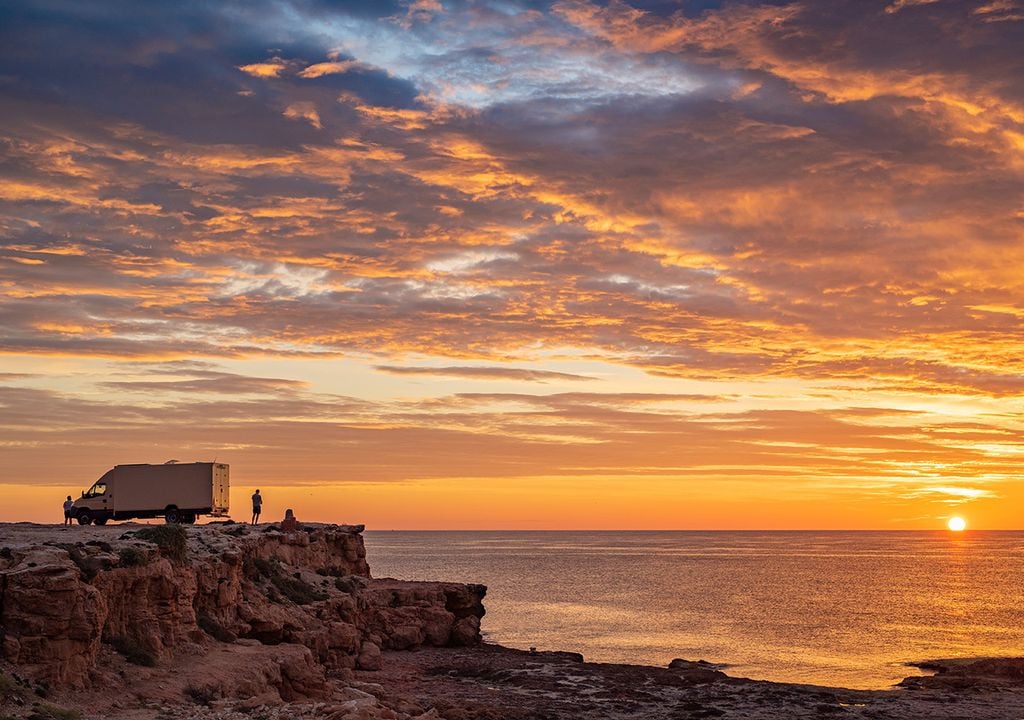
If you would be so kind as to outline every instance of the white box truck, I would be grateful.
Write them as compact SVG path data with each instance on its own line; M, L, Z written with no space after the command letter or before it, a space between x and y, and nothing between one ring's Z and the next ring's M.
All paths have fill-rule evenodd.
M110 520L164 517L167 523L194 523L199 515L225 516L229 509L229 465L220 463L178 463L173 461L163 464L119 464L107 472L75 501L72 513L79 523L85 525L94 522L99 526Z

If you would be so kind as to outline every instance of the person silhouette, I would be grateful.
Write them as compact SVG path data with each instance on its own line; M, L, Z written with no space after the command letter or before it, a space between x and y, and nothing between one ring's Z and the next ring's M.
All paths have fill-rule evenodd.
M63 504L64 518L64 525L67 526L72 524L73 516L73 509L74 503L71 496L69 494Z
M261 512L263 499L258 488L252 496L252 508L253 514L252 516L251 525L255 525L258 523Z

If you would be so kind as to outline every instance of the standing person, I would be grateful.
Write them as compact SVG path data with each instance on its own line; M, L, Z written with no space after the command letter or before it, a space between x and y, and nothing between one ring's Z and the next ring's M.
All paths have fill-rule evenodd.
M258 488L252 496L252 508L253 512L251 524L255 525L257 524L261 513L262 503L262 497Z
M64 518L64 525L67 526L72 524L72 512L74 503L71 496L69 495L63 504Z

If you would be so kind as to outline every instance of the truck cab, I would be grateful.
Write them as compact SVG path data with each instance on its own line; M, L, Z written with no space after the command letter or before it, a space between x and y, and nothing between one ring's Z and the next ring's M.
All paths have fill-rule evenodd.
M107 494L108 488L107 479L115 470L110 470L87 490L81 492L81 496L74 504L73 514L80 524L88 524L93 521L98 525L104 525L113 515L107 512L109 498Z

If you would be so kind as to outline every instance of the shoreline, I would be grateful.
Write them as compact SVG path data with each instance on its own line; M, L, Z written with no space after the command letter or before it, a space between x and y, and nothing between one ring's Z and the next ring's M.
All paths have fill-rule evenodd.
M625 720L635 718L782 720L801 717L916 718L995 720L1024 716L1024 658L932 660L913 664L936 675L910 677L890 689L864 690L733 677L713 663L679 659L668 667L590 662L575 652L521 650L482 641L479 631L486 588L479 585L372 578L366 561L361 526L307 525L303 532L283 533L274 525L225 524L184 527L128 524L95 528L0 524L0 618L3 623L0 716L40 720L108 718L118 720L327 718L333 720Z
M963 538L944 531L919 533L682 533L365 533L375 571L397 577L471 579L488 585L487 640L516 648L571 649L594 661L662 666L678 656L731 663L731 673L759 679L880 690L918 673L909 663L940 657L1020 654L1022 646L1018 623L1024 619L1014 593L1004 591L1023 578L1017 556L1019 534L972 534Z
M1016 656L993 656L985 655L901 661L896 666L906 668L908 672L918 670L919 675L903 675L886 685L866 687L857 687L840 683L832 684L825 682L805 681L789 678L766 678L731 673L744 666L743 664L699 658L693 661L682 658L675 658L665 665L652 662L621 660L623 661L589 659L585 652L574 649L546 649L537 651L543 653L578 655L589 664L659 668L667 667L672 662L680 661L697 664L723 672L731 678L761 682L839 690L876 692L894 689L907 680L923 677L932 677L946 668L979 661L1000 660L1014 660ZM518 652L529 652L530 648L505 645L486 630L481 628L482 644Z

